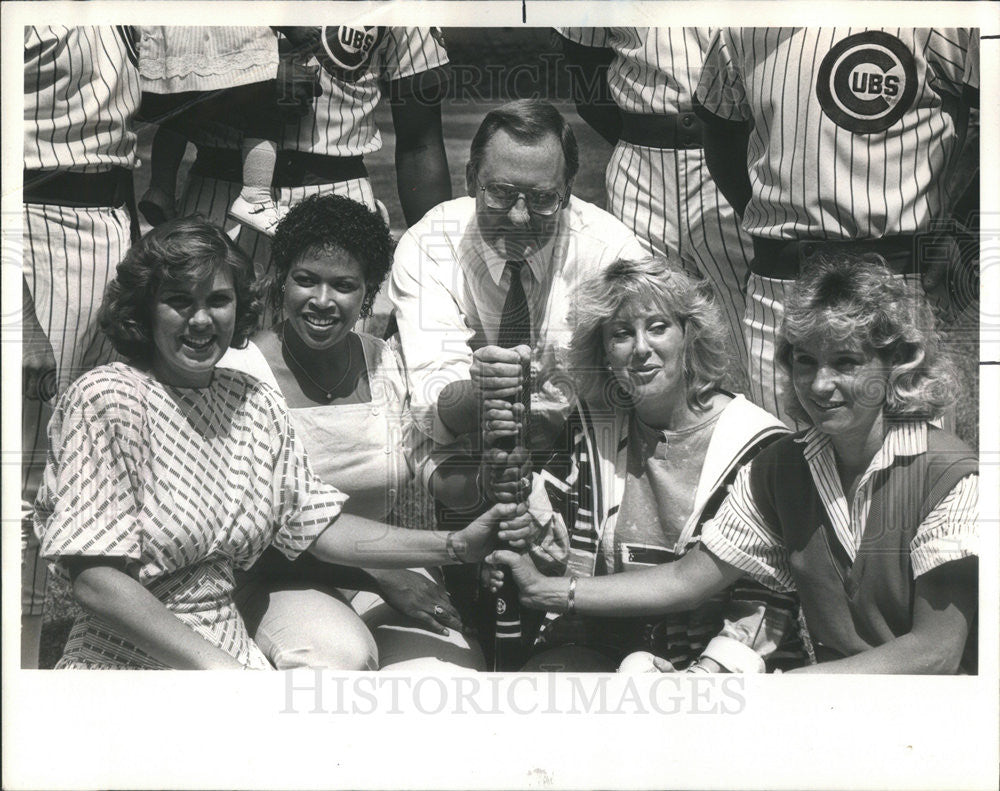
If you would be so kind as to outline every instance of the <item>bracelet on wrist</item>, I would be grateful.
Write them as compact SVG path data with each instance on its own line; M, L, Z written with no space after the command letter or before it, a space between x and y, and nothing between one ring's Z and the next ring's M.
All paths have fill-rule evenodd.
M571 575L569 586L567 593L567 600L566 615L572 615L575 611L575 597L578 578L576 575Z
M447 534L446 541L446 551L449 559L455 563L463 563L462 559L455 545L455 538L456 532L452 531Z

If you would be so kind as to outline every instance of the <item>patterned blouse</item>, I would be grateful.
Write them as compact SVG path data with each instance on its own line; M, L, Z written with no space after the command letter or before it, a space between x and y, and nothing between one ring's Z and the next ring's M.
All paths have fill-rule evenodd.
M82 375L62 396L49 426L49 452L44 480L36 501L35 528L45 557L58 563L73 556L124 558L127 571L197 633L253 669L270 667L250 637L232 601L235 568L248 568L271 543L292 560L305 550L339 513L346 496L313 475L280 396L272 388L240 372L216 369L211 385L202 389L173 388L126 364L113 362ZM97 617L86 613L74 624L59 668L159 668L164 666L121 637Z

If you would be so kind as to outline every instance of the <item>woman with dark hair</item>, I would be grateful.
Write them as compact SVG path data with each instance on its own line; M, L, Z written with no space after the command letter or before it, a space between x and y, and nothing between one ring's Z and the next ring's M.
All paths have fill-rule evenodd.
M600 615L685 611L746 574L774 591L797 591L818 662L800 671L854 673L936 673L975 672L978 551L978 469L975 454L958 439L930 424L956 397L956 380L939 343L930 309L907 283L872 261L846 257L819 262L800 278L787 305L778 359L791 381L794 412L808 419L813 427L775 442L741 470L715 518L704 527L700 545L676 563L601 579L555 579L543 577L513 552L495 552L492 561L512 564L524 601L530 606Z
M345 495L314 476L284 404L273 389L242 373L215 368L227 347L243 345L259 314L249 261L221 230L194 217L161 224L132 247L119 266L100 313L101 326L127 361L101 366L81 376L60 399L49 428L49 458L36 506L35 526L44 555L67 574L84 613L76 620L58 668L270 668L270 664L251 638L233 603L234 569L249 567L270 544L291 559L306 551L326 561L357 565L401 566L478 560L489 549L498 520L514 512L499 508L461 531L445 536L428 531L390 530L382 523L341 513Z
M574 451L567 469L559 475L551 468L536 478L531 500L534 512L546 516L548 496L562 503L548 523L552 534L568 534L569 559L546 570L560 570L564 578L618 576L635 569L674 562L697 545L703 524L711 517L740 466L788 431L780 422L742 397L722 391L720 385L729 361L724 327L709 285L659 258L617 262L578 286L573 295L569 363L580 397L580 408L572 422ZM710 601L666 618L654 612L604 613L605 618L548 610L529 669L614 670L631 651L643 650L672 663L677 669L714 670L723 667L762 671L766 663L788 668L805 660L795 627L797 603L793 596L777 595L754 583L728 588ZM489 426L505 425L500 409L488 413Z
M353 329L359 317L369 317L375 296L391 265L393 245L386 222L364 206L340 195L311 196L293 207L277 228L272 250L274 278L268 291L276 324L258 334L245 350L231 351L219 365L239 368L276 387L283 396L316 475L349 496L344 512L379 520L387 519L410 476L411 421L405 373L400 359L385 341ZM479 648L466 643L457 614L435 572L418 569L365 569L365 576L303 558L292 563L270 550L240 584L237 600L257 642L277 667L319 666L358 670L386 667L426 670L483 669ZM365 588L360 595L342 588Z

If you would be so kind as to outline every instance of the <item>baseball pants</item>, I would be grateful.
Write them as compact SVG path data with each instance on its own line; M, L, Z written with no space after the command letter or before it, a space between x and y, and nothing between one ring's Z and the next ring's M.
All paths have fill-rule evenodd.
M606 172L609 211L632 229L651 252L682 264L687 270L710 280L729 332L730 344L737 357L740 371L747 370L747 348L743 327L746 299L746 279L753 250L750 238L742 232L735 212L718 190L705 164L703 151L699 149L657 149L619 142L611 156Z
M113 348L98 328L97 315L106 286L114 276L116 267L130 246L130 217L126 208L78 208L47 204L23 204L23 275L32 296L36 315L51 344L57 365L58 389L60 393L76 378L87 370L114 359ZM39 557L37 540L32 529L33 505L45 466L47 446L47 424L51 414L51 404L24 398L22 407L22 615L41 616L44 606L47 564Z

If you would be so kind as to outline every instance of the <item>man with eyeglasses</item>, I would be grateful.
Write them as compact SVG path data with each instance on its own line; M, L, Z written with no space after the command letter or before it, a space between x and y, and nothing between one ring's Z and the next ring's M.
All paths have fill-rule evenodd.
M432 451L420 464L419 477L439 502L458 510L476 510L487 500L515 496L520 476L509 474L499 483L489 461L480 468L484 430L503 429L483 421L483 401L516 396L519 379L530 356L531 379L529 448L535 450L553 442L562 429L572 398L559 371L569 339L568 296L575 284L618 259L643 257L643 249L631 231L607 212L571 196L573 180L579 165L576 140L567 122L550 103L538 100L517 100L488 112L472 141L466 173L468 196L440 204L404 235L397 248L388 293L394 307L411 386L412 412Z

